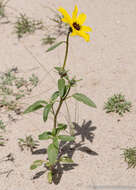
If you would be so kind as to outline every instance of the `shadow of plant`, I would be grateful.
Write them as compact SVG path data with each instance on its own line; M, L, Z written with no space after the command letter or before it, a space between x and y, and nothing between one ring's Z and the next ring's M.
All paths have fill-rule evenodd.
M44 148L40 149L38 149L32 152L33 155L46 154L47 152L48 151Z
M93 142L94 135L93 131L97 129L96 128L95 126L90 126L92 125L92 121L85 122L85 120L84 120L82 125L80 127L77 123L73 123L74 127L74 128L76 132L74 136L79 136L80 134L81 138L81 141L84 142L85 140L86 139L91 142Z
M64 156L64 155L70 158L72 158L75 151L80 151L88 154L92 156L97 156L98 154L98 153L92 150L86 146L84 146L84 143L85 139L92 143L94 138L94 134L93 131L97 128L93 126L91 126L93 121L89 121L87 122L83 121L83 123L80 127L77 123L73 123L75 128L75 135L73 136L81 136L81 141L77 143L75 141L71 142L60 142L60 149L58 159L62 156ZM54 168L53 175L53 183L57 185L59 183L64 172L65 171L73 170L79 164L74 163L64 164L58 162ZM36 179L43 175L47 170L36 173L33 179ZM36 150L34 154L44 154L46 153L46 149L39 149L41 150Z

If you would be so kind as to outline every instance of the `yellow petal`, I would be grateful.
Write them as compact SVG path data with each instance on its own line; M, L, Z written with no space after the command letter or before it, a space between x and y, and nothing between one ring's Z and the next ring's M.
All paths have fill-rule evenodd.
M73 12L72 15L72 20L75 21L77 16L78 10L77 6L76 4Z
M81 26L81 31L86 32L91 32L92 30L92 28L88 26Z
M70 35L70 36L74 36L78 34L74 33L73 31Z
M67 23L70 24L71 24L72 20L70 16L64 8L60 7L59 7L58 11L65 17L61 19L63 20L62 21Z
M78 25L83 25L86 19L86 14L82 13L78 15L80 16L77 17L77 22L80 24Z
M89 42L90 41L90 37L88 33L83 32L79 31L81 32L78 32L78 35L84 38L86 42Z
M60 19L64 22L67 23L71 26L71 21L68 19L64 17L65 18Z

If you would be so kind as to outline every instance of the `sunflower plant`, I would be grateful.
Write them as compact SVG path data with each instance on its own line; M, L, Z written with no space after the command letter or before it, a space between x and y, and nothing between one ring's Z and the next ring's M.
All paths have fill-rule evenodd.
M49 114L52 114L53 118L53 126L51 130L50 131L46 131L39 135L39 140L50 140L51 142L48 147L47 150L48 159L46 160L35 160L31 166L31 169L34 169L42 165L44 165L48 170L48 182L51 183L53 182L53 178L55 174L56 170L58 164L68 164L73 163L72 159L66 156L62 156L61 148L60 143L62 142L66 143L71 141L75 141L75 137L74 134L64 135L64 131L66 131L67 127L68 127L66 123L62 123L58 121L58 116L62 107L63 104L66 103L67 99L73 98L80 102L81 102L91 107L96 108L96 106L94 102L89 98L85 95L81 93L78 93L70 94L72 88L76 85L78 81L75 77L71 77L66 69L66 63L68 55L69 43L70 36L74 36L77 35L83 38L87 42L89 42L90 38L88 32L92 31L92 30L89 26L85 26L83 25L86 19L86 14L82 13L78 15L78 9L76 5L75 7L71 18L70 16L64 8L60 7L59 7L58 11L63 15L62 20L62 22L67 23L69 26L67 33L66 41L62 41L50 47L47 51L47 52L51 51L60 45L60 44L65 43L66 45L64 60L62 67L54 67L57 72L59 77L58 80L57 87L56 91L52 94L48 101L44 100L41 100L37 101L28 107L24 112L25 113L33 112L40 109L43 109L43 121L46 122Z

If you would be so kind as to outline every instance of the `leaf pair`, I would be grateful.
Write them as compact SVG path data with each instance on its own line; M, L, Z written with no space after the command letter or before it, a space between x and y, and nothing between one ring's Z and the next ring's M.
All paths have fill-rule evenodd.
M44 108L43 115L43 120L46 121L48 117L49 112L51 111L52 105L51 103L47 104L49 103L43 100L39 100L41 101L37 101L33 104L28 107L24 112L24 114L36 111L42 108Z

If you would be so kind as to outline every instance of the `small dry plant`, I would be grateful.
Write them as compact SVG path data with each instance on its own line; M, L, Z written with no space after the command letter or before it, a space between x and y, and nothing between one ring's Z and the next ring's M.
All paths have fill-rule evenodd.
M104 110L106 110L106 113L108 113L112 112L117 113L122 116L123 116L124 113L129 112L130 112L130 110L132 106L131 102L128 102L125 98L125 96L120 93L121 94L116 94L109 98L108 97L108 101L106 103L105 101Z
M5 131L6 126L2 120L0 120L0 129L3 131Z
M132 168L136 167L136 147L132 147L134 148L127 148L122 150L124 151L123 154L125 162L127 162L128 166L128 168Z
M35 32L37 30L39 30L43 28L43 24L42 21L38 20L35 20L28 17L24 14L20 14L15 24L15 33L16 33L18 38L20 39L21 38L26 34L31 34Z
M0 135L0 146L4 146L5 142L5 138L4 140L3 136Z
M9 1L1 0L0 1L0 18L6 17L5 12L5 8L8 2Z
M5 129L6 127L5 123L1 120L0 121L0 133L6 132L5 131L7 130ZM2 135L0 134L0 146L4 146L5 144L5 138L3 137L3 133Z
M34 149L35 149L39 146L38 141L34 140L34 139L30 134L28 137L27 135L25 139L21 138L18 139L18 144L22 152L24 149L25 148L29 149L33 154Z
M23 77L19 76L19 72L17 67L13 68L12 68L5 72L1 73L0 74L0 111L11 111L16 113L17 114L21 114L21 104L20 100L24 97L31 94L32 90L38 85L39 80L37 76L33 74L28 78L30 79L26 79ZM2 122L1 125L2 127Z
M51 9L50 9L54 14L53 18L49 18L53 23L53 25L51 29L49 29L50 27L48 29L48 30L43 39L42 40L42 44L45 45L52 45L56 43L57 39L61 36L65 36L67 35L67 31L69 27L69 25L68 24L63 22L62 19L63 17L61 16L55 11Z

